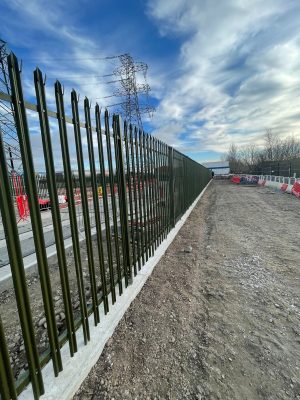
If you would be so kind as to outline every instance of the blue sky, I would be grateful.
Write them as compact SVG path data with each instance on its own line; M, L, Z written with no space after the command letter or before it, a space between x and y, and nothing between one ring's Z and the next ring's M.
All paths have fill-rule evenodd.
M111 99L103 99L113 90L100 76L110 73L116 65L116 60L102 60L107 56L129 53L138 61L144 61L149 65L148 80L151 87L151 101L158 107L153 119L144 121L146 130L200 162L220 159L232 142L242 145L253 143L262 146L265 128L271 128L282 137L293 135L300 138L300 0L208 0L163 0L141 1L78 0L74 1L2 0L0 4L0 37L5 40L18 57L23 59L23 77L26 99L32 99L34 94L32 71L37 64L47 75L47 89L49 108L54 109L54 95L52 87L56 77L65 83L66 97L73 86L81 95L81 102L86 94L94 105L97 100L103 107Z

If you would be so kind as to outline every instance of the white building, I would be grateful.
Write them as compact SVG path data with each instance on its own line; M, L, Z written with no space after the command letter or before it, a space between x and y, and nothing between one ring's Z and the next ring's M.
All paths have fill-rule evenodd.
M204 166L214 172L214 175L228 175L230 172L229 161L216 161L212 162L209 162L203 163L203 167Z

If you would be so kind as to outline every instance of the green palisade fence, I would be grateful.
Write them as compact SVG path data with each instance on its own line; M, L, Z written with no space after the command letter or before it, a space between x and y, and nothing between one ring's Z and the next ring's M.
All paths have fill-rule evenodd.
M0 314L0 387L2 400L15 399L28 383L32 384L34 398L38 399L44 392L42 367L51 360L55 376L64 368L60 353L63 345L68 344L71 357L77 352L77 330L82 327L85 346L90 341L91 314L95 325L101 323L99 309L103 305L105 314L109 312L109 295L114 305L117 297L116 292L121 295L177 222L191 205L211 179L211 171L154 137L121 120L118 115L110 116L106 109L102 114L98 103L93 110L87 97L81 111L77 94L73 89L67 109L73 117L66 117L63 88L59 80L54 84L55 112L48 109L42 72L37 68L34 72L36 105L24 100L18 61L13 53L8 58L11 96L0 92L1 98L13 105L23 167L22 190L28 201L30 219L36 257L43 310L45 317L49 347L41 353L38 347L38 341L30 297L30 288L26 283L24 260L19 236L15 189L12 185L12 178L8 173L3 142L0 134L0 207L18 314L28 366L23 374L16 379L11 363L8 340ZM42 147L42 154L37 155L44 158L45 170L43 184L43 196L49 197L51 217L65 320L64 330L58 332L47 246L44 236L42 213L39 206L39 185L34 166L35 150L32 146L31 128L32 120L28 118L28 109L38 117ZM64 235L66 217L68 222L73 258L72 265L69 264ZM57 171L53 144L61 150L61 163L63 171ZM67 201L63 214L58 198L61 193L65 194ZM68 268L73 268L76 282L72 290ZM90 297L87 301L85 281L88 276ZM74 290L78 304L78 313L74 312ZM87 273L82 268L85 256ZM83 236L85 248L81 244ZM53 128L53 119L57 127Z

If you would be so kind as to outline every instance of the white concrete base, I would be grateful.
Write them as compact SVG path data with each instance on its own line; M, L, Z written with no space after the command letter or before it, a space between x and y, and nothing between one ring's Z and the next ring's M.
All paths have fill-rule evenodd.
M43 375L45 390L45 394L41 396L41 400L68 400L72 398L99 358L107 341L112 335L119 322L132 302L141 290L154 268L176 236L193 209L204 193L211 181L210 181L195 201L178 222L155 252L154 256L150 258L134 278L132 283L124 292L122 296L118 296L115 304L111 305L111 298L109 298L109 312L105 317L103 307L100 307L100 324L95 328L92 314L89 319L91 340L88 345L84 346L82 327L77 332L78 352L71 358L69 352L68 344L65 344L61 351L63 363L63 371L55 379L51 361L43 368ZM20 394L19 399L26 400L33 400L31 384Z

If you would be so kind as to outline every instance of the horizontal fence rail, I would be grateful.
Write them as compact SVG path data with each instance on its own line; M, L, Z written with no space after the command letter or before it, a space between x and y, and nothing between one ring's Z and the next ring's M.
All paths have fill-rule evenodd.
M68 345L71 357L78 351L78 329L82 327L85 346L90 340L91 316L95 325L101 324L99 308L103 307L105 314L110 311L109 296L113 305L132 282L134 278L211 179L211 171L156 138L125 122L117 115L110 116L106 109L102 114L98 103L93 110L87 97L81 109L75 89L71 93L70 103L65 106L65 97L61 83L57 81L54 86L56 112L48 110L45 85L41 71L37 68L34 72L36 105L24 100L18 61L15 54L8 55L11 96L0 93L1 99L12 103L23 164L23 173L19 175L8 174L3 142L0 134L0 207L1 211L0 232L5 245L1 247L6 252L12 276L19 337L18 357L13 353L17 345L12 334L5 331L8 320L6 304L0 304L0 387L2 400L13 399L31 382L34 398L38 399L44 392L42 367L51 360L56 377L64 367L61 356L62 345ZM25 240L31 240L32 250L36 256L38 274L35 285L39 287L39 297L33 298L33 286L28 285L24 254ZM37 121L40 134L41 151L36 154L31 131ZM50 242L56 246L55 266L50 259L46 250ZM45 173L36 175L35 166L37 159L43 159ZM63 171L58 171L57 165L61 165ZM66 109L72 116L66 116ZM66 246L67 238L71 244ZM31 118L33 112L35 120Z

